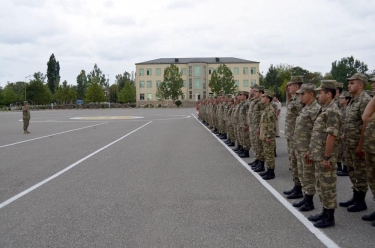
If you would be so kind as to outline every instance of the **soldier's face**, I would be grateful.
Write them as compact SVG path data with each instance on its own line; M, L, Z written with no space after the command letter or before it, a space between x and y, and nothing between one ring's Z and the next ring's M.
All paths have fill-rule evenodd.
M340 104L346 106L348 104L348 100L346 98L342 97L340 99Z
M325 93L325 92L321 90L320 92L319 90L318 96L318 100L321 105L325 105L327 102L327 94L328 94L330 93Z
M362 81L358 80L351 80L353 81L349 81L348 87L348 91L352 94L357 94L362 88L363 90L363 85Z
M268 99L267 101L268 98L265 96L261 96L261 102L264 104L268 103Z
M289 86L288 90L290 94L295 94L297 90L297 88L296 84L293 84L289 85Z
M306 91L300 94L298 95L300 95L300 99L302 103L306 104L310 101L315 98L313 93Z

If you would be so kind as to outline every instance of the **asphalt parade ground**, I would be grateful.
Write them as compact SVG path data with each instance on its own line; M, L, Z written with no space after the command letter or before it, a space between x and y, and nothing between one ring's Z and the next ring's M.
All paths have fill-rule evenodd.
M375 211L375 204L369 191L366 197L368 210L360 213L350 213L340 206L336 211L336 227L318 230L304 217L322 212L318 197L314 197L316 210L302 214L290 205L295 201L286 199L282 191L292 188L291 174L288 168L286 139L282 135L277 139L276 178L266 182L250 170L247 163L253 160L253 152L249 159L240 159L227 146L196 119L197 111L193 108L169 109L56 110L31 111L30 134L23 134L22 112L0 112L0 247L216 247L375 247L375 229L370 222L361 221L362 215ZM348 177L338 177L338 201L347 200L351 195L351 184ZM285 112L283 108L280 130L284 130Z

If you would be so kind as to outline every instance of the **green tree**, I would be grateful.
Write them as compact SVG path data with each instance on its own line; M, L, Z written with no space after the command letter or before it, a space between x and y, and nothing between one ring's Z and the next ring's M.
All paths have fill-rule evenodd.
M281 77L279 77L279 71L280 73L280 74L284 72L279 69L279 70L271 64L270 68L269 68L264 80L264 84L263 86L267 89L274 91L277 94L279 94L279 87L282 83Z
M66 104L70 102L74 102L76 99L76 90L75 92L72 86L68 85L66 80L64 80L64 82L58 88L55 94L55 98L58 102Z
M81 70L80 74L77 77L77 98L80 99L84 99L88 84L87 76L86 75L85 70Z
M5 104L3 102L3 91L4 91L2 87L0 85L0 105L1 105Z
M211 75L211 79L209 83L209 86L212 92L218 95L223 93L226 94L233 94L237 91L237 87L235 84L234 77L231 71L225 64L222 64L218 67L217 72L213 71Z
M130 82L126 82L124 86L119 92L118 97L119 102L124 103L132 103L136 102L136 87Z
M19 82L21 81L14 83L9 83L9 86L12 87L13 91L16 93L17 97L16 102L22 103L24 100L25 83L26 82Z
M44 74L40 72L37 72L33 74L34 80L35 81L39 81L43 83L43 84L45 83L46 75L44 75Z
M106 97L103 88L103 86L99 84L99 82L92 81L88 87L87 92L85 98L85 102L90 103L90 102L95 103L105 102L106 101Z
M118 101L118 86L116 84L112 84L109 88L109 94L110 102L115 103L119 102Z
M129 73L125 71L123 74L119 74L115 76L115 82L118 86L118 90L121 91L121 90L125 85L127 82L131 82L135 83L131 80L131 76L130 73Z
M47 83L49 90L53 93L55 93L57 90L59 86L60 78L60 67L59 63L56 59L53 53L50 57L48 62L47 63Z
M17 101L17 95L14 91L12 85L8 83L5 87L3 91L3 101L4 105L8 105Z
M161 81L158 87L157 86L156 97L161 100L166 99L170 98L169 97L170 92L169 91L167 82L163 81L162 83Z
M40 77L36 77L35 79L30 81L26 88L27 99L30 103L34 103L37 105L50 103L52 100L52 94L49 89L47 85L42 82L39 78Z
M332 66L330 72L333 78L334 79L339 82L346 82L346 79L356 73L362 73L366 74L368 70L368 66L365 63L358 60L355 60L353 56L349 56L351 57L345 57L340 60L341 61L336 61L332 62ZM344 84L344 90L347 90L347 86L348 85Z
M183 81L181 73L180 74L179 69L176 65L172 64L166 68L164 72L164 78L163 82L165 82L166 86L166 91L167 91L165 95L173 100L174 103L178 98L178 97L183 95L183 93L181 89L183 86ZM158 90L159 92L159 88L158 86Z
M97 65L96 63L94 66L93 72L92 70L87 76L88 85L90 85L94 83L98 83L100 85L105 87L103 88L108 88L109 86L109 79L106 79L105 74L103 74L103 73Z

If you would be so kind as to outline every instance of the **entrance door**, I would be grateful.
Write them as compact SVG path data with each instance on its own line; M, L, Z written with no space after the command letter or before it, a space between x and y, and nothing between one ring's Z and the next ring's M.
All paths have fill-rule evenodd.
M196 93L195 96L195 101L201 100L200 99L200 93Z

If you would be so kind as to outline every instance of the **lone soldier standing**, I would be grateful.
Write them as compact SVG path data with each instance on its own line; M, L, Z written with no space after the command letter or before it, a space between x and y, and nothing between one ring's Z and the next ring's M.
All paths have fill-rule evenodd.
M337 207L337 192L336 185L337 181L336 166L337 166L335 154L337 142L335 142L336 138L339 134L341 118L341 113L333 99L334 99L336 92L336 84L330 80L322 80L319 88L317 88L319 102L322 106L314 122L309 149L308 157L312 162L315 168L316 182L316 191L318 192L319 198L323 206L323 210L320 214L308 217L309 220L315 222L313 226L320 228L324 228L336 225L335 224L334 212Z
M31 133L26 129L28 129L30 117L29 105L27 101L24 101L24 106L22 107L23 117L23 124L24 134L26 134Z

